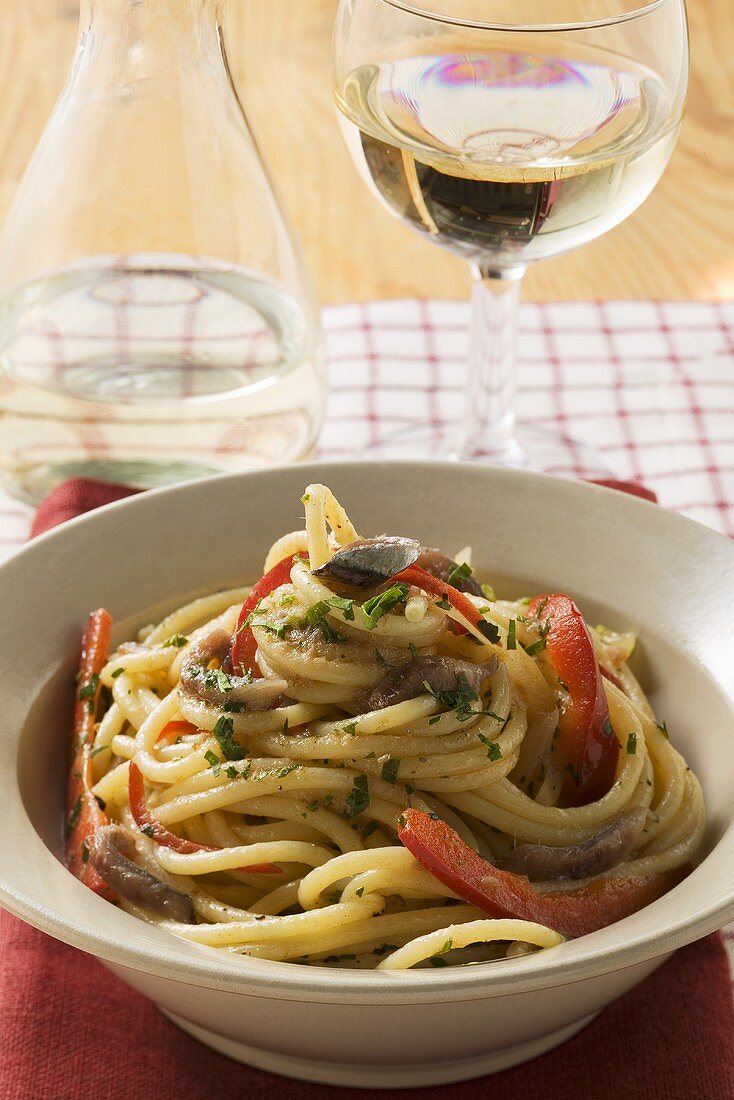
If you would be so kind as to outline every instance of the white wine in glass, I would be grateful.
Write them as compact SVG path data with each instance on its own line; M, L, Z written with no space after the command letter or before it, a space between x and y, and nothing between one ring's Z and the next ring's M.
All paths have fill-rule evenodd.
M412 228L472 263L475 279L465 419L451 443L457 455L549 469L559 460L553 439L518 435L514 415L516 307L520 280L530 262L558 255L598 237L632 213L652 191L670 159L680 127L687 80L687 38L683 0L658 0L638 10L625 10L624 0L598 0L581 6L598 11L599 20L568 22L580 9L574 0L548 2L439 0L424 8L391 0L342 0L335 38L335 97L347 146L363 178L389 210ZM396 441L396 452L419 453L424 441L416 432ZM517 21L551 9L560 22ZM470 18L481 7L485 22ZM499 22L486 23L495 9Z

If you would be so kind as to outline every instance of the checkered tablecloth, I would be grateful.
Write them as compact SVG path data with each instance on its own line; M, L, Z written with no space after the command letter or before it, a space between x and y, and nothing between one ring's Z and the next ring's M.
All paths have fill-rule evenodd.
M519 415L526 423L554 428L595 446L621 477L641 481L656 492L661 503L734 538L734 303L682 302L641 302L529 304L522 307L521 329ZM463 302L408 300L330 307L323 312L330 372L330 396L319 456L337 459L358 453L388 434L417 422L431 423L438 434L443 423L461 416L464 359L467 345L468 306ZM12 554L27 538L31 511L0 492L0 560ZM574 473L574 450L570 446L568 463L556 472ZM726 934L734 966L734 929Z

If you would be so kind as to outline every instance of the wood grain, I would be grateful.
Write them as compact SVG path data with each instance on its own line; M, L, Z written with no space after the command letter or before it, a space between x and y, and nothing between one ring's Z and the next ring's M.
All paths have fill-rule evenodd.
M330 94L330 35L338 0L228 0L228 49L231 67L254 131L301 241L322 303L404 296L466 297L470 280L465 264L416 237L380 207L359 180L341 142ZM734 298L734 5L731 0L690 0L692 79L688 111L679 146L663 180L647 203L620 227L575 253L536 266L527 276L526 297L537 300L608 298ZM0 214L2 218L64 81L73 52L78 6L71 0L0 0Z

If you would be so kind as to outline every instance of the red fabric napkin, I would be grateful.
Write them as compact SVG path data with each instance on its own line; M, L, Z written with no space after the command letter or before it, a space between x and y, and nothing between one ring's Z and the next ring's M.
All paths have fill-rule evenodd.
M294 1082L235 1063L195 1042L160 1015L151 1003L122 984L95 960L3 914L0 923L0 1100L203 1100L271 1100L344 1096L345 1100L405 1094L397 1091L349 1090ZM583 1032L559 1048L531 1062L478 1081L413 1091L418 1100L466 1100L485 1095L501 1100L734 1100L734 1011L726 952L717 934L681 950L658 971L607 1010ZM57 489L39 510L33 534L109 500L121 499L129 489L78 480Z

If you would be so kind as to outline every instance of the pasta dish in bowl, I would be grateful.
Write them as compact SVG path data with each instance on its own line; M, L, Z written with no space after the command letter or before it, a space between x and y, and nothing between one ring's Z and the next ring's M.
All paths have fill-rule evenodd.
M90 616L79 680L66 828L68 865L87 885L132 913L196 943L244 955L282 961L391 970L513 957L597 930L642 908L682 879L704 835L701 786L659 721L627 663L636 639L598 626L590 630L570 596L553 592L507 602L473 574L470 547L452 558L401 533L361 538L330 489L314 483L304 493L305 528L280 537L266 554L263 576L249 590L221 592L192 601L108 654L109 615L101 609Z
M604 489L517 472L468 465L331 463L252 472L145 493L79 518L36 540L0 568L0 678L4 719L0 732L0 904L20 918L94 956L194 1037L260 1068L324 1083L384 1087L452 1082L504 1068L556 1046L658 966L671 952L734 918L734 641L734 547L729 540L656 506Z

